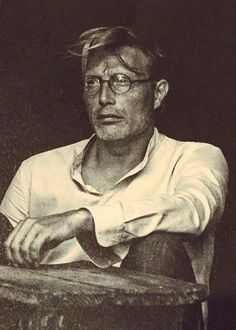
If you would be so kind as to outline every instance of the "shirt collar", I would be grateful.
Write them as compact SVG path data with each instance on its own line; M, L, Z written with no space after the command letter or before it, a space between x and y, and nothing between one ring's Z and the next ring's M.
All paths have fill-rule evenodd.
M83 180L82 175L82 165L84 157L95 136L95 134L93 134L87 141L80 153L76 156L71 166L71 177L76 181L87 191L92 192L90 193L101 194L96 189L89 185L86 185ZM143 170L146 165L147 164L153 149L159 146L160 142L160 135L157 129L158 128L154 128L154 131L152 136L148 144L143 160L129 172L116 182L116 185L127 178L132 176Z

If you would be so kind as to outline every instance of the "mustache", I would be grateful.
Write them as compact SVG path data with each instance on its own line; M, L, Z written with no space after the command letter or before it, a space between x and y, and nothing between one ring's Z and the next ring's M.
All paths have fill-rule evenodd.
M104 108L99 108L95 109L93 113L93 117L96 119L106 118L106 117L123 118L124 116L124 111L115 107L108 107Z

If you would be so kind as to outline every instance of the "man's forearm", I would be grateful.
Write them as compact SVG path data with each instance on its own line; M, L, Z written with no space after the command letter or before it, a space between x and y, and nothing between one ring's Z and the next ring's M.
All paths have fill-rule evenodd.
M69 211L64 213L57 214L35 218L28 218L22 221L20 221L7 237L7 239L3 238L7 259L11 261L14 264L28 265L32 264L36 266L40 263L45 254L45 252L54 248L64 241L74 238L78 236L86 237L90 240L94 240L93 245L96 244L95 231L93 218L91 213L86 209L81 208L81 209Z

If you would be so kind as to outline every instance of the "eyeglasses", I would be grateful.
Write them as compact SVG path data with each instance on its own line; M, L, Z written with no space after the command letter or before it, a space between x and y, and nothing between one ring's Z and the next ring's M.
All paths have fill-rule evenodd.
M83 84L84 91L86 95L92 96L96 95L100 90L103 83L107 82L109 87L115 95L116 94L123 94L127 93L130 89L133 83L142 83L154 81L149 78L150 79L131 80L128 76L124 74L119 73L111 76L109 80L103 80L101 77L97 76L85 76L85 78Z

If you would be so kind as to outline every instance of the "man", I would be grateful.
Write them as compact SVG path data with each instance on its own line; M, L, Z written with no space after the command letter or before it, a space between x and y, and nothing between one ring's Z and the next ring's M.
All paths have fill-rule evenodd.
M23 162L6 193L1 205L1 212L11 223L14 229L7 238L5 245L7 258L15 265L31 265L65 263L84 260L89 261L100 267L115 265L194 281L193 266L197 282L207 282L212 259L213 233L214 224L222 216L227 188L228 168L220 149L208 144L176 141L162 134L154 127L153 114L154 110L160 107L168 91L168 83L160 74L162 55L158 47L150 47L145 45L132 30L124 27L92 29L81 35L79 43L75 44L71 52L82 57L83 96L86 109L95 134L90 139L37 155Z

